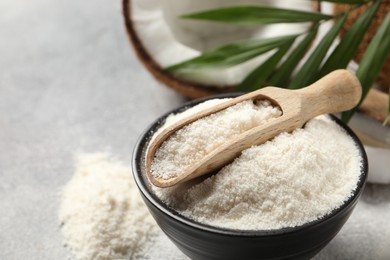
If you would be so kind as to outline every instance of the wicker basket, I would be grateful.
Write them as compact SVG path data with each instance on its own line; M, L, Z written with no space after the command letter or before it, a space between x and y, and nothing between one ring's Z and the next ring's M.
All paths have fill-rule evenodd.
M390 10L390 0L383 0L377 13L368 31L365 35L363 40L358 49L357 53L354 58L355 62L359 63L363 56L364 52L368 46L368 45L375 34L378 28ZM377 82L381 89L387 92L390 87L390 54L386 60L384 65L378 77L377 78ZM351 12L341 32L341 36L343 36L355 22L360 15L370 6L365 5ZM344 11L350 8L350 5L336 4L334 7L334 13L339 13Z

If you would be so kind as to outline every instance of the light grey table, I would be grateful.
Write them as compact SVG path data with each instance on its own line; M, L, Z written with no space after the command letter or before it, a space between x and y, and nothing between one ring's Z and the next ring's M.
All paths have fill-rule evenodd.
M0 259L67 259L71 256L63 245L58 220L59 195L61 187L70 179L74 170L74 156L77 151L93 152L108 149L122 160L129 160L132 148L140 133L158 116L182 103L185 99L152 79L135 57L126 37L121 11L121 1L31 0L0 0L0 216ZM388 186L369 185L350 220L336 238L318 255L315 259L390 259L390 192Z

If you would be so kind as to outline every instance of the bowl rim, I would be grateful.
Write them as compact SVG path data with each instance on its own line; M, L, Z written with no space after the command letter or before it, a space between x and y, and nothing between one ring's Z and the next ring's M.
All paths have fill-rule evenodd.
M334 115L329 114L331 120L335 121L340 126L341 126L352 139L357 147L362 160L362 164L359 179L356 187L351 196L339 207L320 218L298 226L267 230L241 230L218 227L198 222L182 215L164 203L153 193L148 188L148 184L146 184L144 179L141 175L141 167L142 157L148 143L156 128L162 125L170 114L182 112L190 107L210 99L219 98L231 98L243 94L239 92L233 92L205 97L189 101L169 111L158 118L145 129L136 142L132 155L132 174L137 186L144 197L157 209L172 219L192 228L206 232L222 235L246 237L262 237L277 236L296 233L318 226L330 221L350 206L354 201L358 199L362 192L367 181L368 169L368 159L363 145L354 132L344 123Z

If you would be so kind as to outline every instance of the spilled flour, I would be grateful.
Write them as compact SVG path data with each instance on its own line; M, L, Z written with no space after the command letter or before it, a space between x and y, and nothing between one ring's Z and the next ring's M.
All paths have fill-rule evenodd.
M78 259L139 259L138 255L143 249L148 240L158 234L158 229L144 204L132 177L131 168L103 153L79 154L75 174L63 190L59 217L65 244Z

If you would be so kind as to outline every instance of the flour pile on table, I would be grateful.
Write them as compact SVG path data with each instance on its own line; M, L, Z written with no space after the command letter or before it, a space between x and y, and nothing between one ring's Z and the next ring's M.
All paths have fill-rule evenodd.
M59 217L61 222L65 245L70 249L77 259L140 259L136 256L147 246L149 240L157 235L159 230L143 203L141 197L133 180L130 167L113 159L109 155L102 153L94 153L92 154L82 154L78 156L76 172L63 191Z

